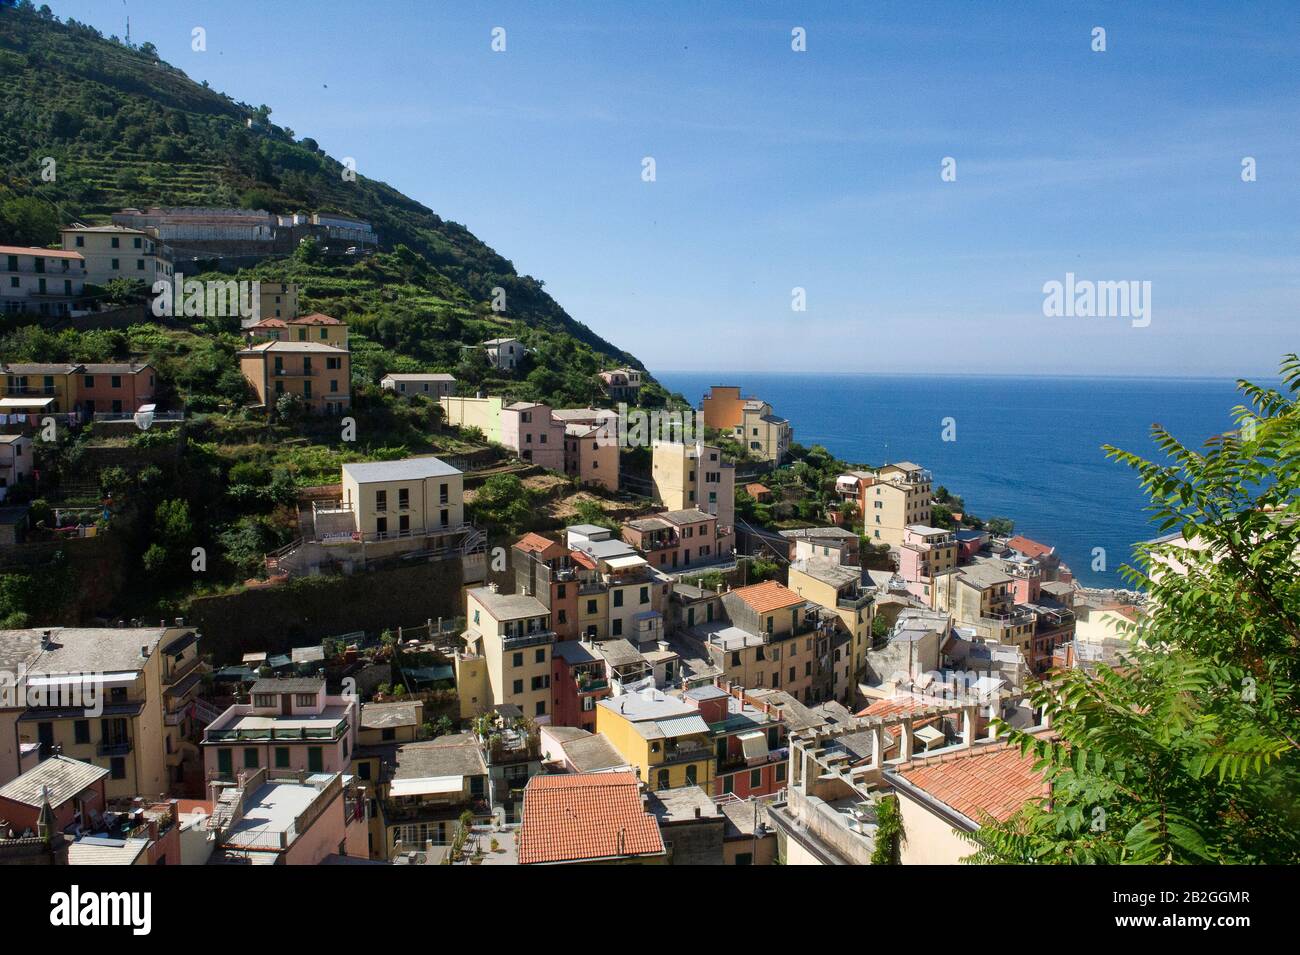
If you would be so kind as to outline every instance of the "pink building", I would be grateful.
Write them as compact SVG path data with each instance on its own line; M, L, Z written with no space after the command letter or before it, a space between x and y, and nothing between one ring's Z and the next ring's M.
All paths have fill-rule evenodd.
M611 689L604 657L598 652L594 643L577 640L555 642L552 649L552 674L551 685L553 700L552 725L580 728L592 733L596 733L596 703L611 695Z
M340 773L318 774L303 779L297 774L261 769L240 773L236 783L215 793L213 814L208 827L215 830L218 847L214 856L216 862L256 864L316 865L337 856L368 858L368 827L362 795L354 783L346 784Z
M617 437L617 420L613 419L596 425L567 423L565 427L565 440L564 469L566 473L577 478L582 485L599 485L611 491L619 490L619 449Z
M155 372L149 364L131 361L116 363L89 363L80 365L74 377L76 406L87 414L102 413L134 413L141 405L153 403L155 391Z
M544 404L527 402L517 402L503 408L501 414L502 444L516 451L522 459L551 470L563 471L565 466L564 451L565 425L554 418L550 407Z
M668 512L628 522L622 528L622 539L643 554L652 567L667 570L711 563L725 556L717 539L717 517L697 509Z
M18 837L28 830L36 832L38 819L48 791L55 831L63 831L74 825L88 827L105 812L107 805L105 778L110 774L108 769L56 754L44 760L0 789L0 816Z
M206 779L233 780L237 774L261 769L304 771L315 774L347 772L356 743L358 712L355 697L327 696L324 678L261 679L253 684L250 703L234 704L207 727L202 745Z

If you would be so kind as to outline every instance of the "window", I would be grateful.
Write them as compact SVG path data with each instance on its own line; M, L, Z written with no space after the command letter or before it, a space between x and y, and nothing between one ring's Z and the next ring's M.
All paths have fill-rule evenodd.
M274 753L275 768L284 769L290 767L290 751L288 747L276 747ZM368 764L363 764L364 768L369 769Z
M119 780L126 778L126 761L124 757L113 757L110 761L110 774L112 779Z
M258 750L253 747L246 747L243 751L243 765L245 769L257 769L259 765Z
M376 490L376 511L383 512L387 510L387 494L386 490Z
M646 585L640 588L639 601L642 605L649 603L649 589Z
M535 715L540 716L546 716L546 702L543 700L537 702L535 708Z
M90 741L90 724L88 720L77 720L74 724L74 741L78 744L88 744Z
M613 593L613 607L623 607L623 591L617 588Z
M762 774L760 769L755 769L750 772L749 788L752 790L759 788L762 784Z
M323 771L323 751L321 747L317 746L313 746L308 749L308 768L310 772L317 773Z
M295 694L295 706L302 707L309 707L314 706L316 702L316 698L314 694Z
M670 784L670 780L669 771L665 769L658 770L657 779L657 788L661 790L669 788Z
M524 666L523 653L521 652L515 652L512 657L512 666L517 668Z
M777 782L783 782L786 777L786 763L782 762L777 762L775 776Z
M731 655L731 666L736 667L741 666L741 654L737 651L733 651Z
M549 688L549 676L536 676L532 678L531 685L531 689L535 691Z
M401 509L409 509L410 503L410 493L408 488L401 488L398 492L398 507Z
M623 621L620 619L616 619L612 621L611 634L616 637L622 635L622 629Z
M381 730L381 740L385 742L394 741L396 737L396 732L394 728L385 728Z
M697 785L697 767L693 764L687 766L685 771L686 785Z
M597 613L597 601L593 599L587 600L587 614L590 615Z
M517 679L513 681L513 693L517 695L524 693L524 681L521 679Z
M119 259L113 258L111 260L111 264L110 268L115 271L120 270Z
M545 649L537 649L535 652L535 663L545 663Z
M230 778L233 774L233 767L232 750L228 748L222 748L218 750L218 775L224 778Z

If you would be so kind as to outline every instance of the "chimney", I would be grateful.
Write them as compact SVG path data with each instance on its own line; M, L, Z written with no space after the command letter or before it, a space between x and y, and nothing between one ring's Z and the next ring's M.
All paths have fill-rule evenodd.
M176 617L174 621L176 627L179 628L184 627L184 617Z
M147 659L150 654L150 649L148 645L141 645L140 652L142 658Z

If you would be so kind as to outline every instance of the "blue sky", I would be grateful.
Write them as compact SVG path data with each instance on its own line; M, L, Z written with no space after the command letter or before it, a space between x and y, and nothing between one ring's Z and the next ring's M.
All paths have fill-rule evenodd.
M1300 20L1291 4L883 3L478 3L222 0L60 0L54 10L121 36L128 11L134 40L154 42L165 59L239 100L273 107L273 119L467 227L546 286L569 312L658 370L789 370L1235 376L1273 373L1281 353L1300 347L1300 72L1295 66ZM1152 282L1151 325L1137 329L1125 318L1044 317L1042 285L1069 272L1084 280ZM1257 161L1258 181L1243 183L1240 164L1247 155ZM207 52L190 50L192 27L207 29ZM806 288L807 312L791 311L792 288ZM940 180L943 157L957 159L957 181ZM807 30L807 52L790 50L795 26ZM506 52L489 48L495 26L506 28ZM1106 53L1091 51L1095 26L1106 28ZM640 178L645 156L655 157L657 181Z

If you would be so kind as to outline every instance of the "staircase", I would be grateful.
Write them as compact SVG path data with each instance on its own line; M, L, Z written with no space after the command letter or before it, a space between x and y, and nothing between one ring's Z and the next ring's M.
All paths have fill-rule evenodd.
M298 537L282 547L265 556L265 565L269 576L276 576L282 573L290 573L292 566L292 555L303 545L304 537Z

